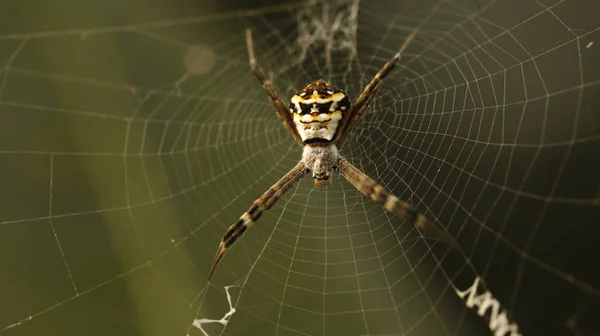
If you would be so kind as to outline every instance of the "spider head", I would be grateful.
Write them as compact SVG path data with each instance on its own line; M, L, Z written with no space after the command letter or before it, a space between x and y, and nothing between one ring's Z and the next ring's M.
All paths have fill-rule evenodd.
M313 173L314 180L315 186L326 186L331 184L332 180L332 176L331 172L324 172L322 173Z
M340 157L336 146L334 145L323 146L305 145L303 152L302 161L309 170L312 171L312 175L316 186L331 185L333 171L336 167Z

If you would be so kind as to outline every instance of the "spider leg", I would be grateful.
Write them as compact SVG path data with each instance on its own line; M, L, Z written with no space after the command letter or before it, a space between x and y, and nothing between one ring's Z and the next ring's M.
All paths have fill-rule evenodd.
M383 205L386 210L395 214L399 217L413 224L419 229L439 239L455 249L461 249L454 239L446 232L432 223L419 211L406 202L402 201L396 196L388 192L380 185L360 170L343 158L339 160L338 169L344 178L345 178L357 189L366 196Z
M341 125L334 141L334 142L339 148L349 131L360 119L366 112L370 103L375 96L380 83L392 70L395 66L397 62L411 43L416 35L417 30L413 30L395 56L386 63L384 65L380 71L375 75L363 90L349 111L348 116L344 118L343 124Z
M250 68L268 94L270 103L275 107L277 117L286 129L299 144L300 146L304 146L302 140L297 132L292 119L292 115L283 100L278 94L274 88L272 82L272 72L268 79L267 77L262 69L257 63L254 51L252 33L250 29L246 29L246 42L248 51Z
M210 281L218 264L226 252L245 232L250 226L259 219L263 212L268 210L292 187L294 183L301 179L308 171L304 164L300 162L277 182L266 191L261 197L254 201L249 210L242 215L237 222L230 226L222 238L213 261L208 277Z

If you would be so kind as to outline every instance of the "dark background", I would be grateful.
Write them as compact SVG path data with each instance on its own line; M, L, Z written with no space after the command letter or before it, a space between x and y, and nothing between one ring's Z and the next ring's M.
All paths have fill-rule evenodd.
M599 5L592 1L362 1L359 13L357 57L345 50L335 51L328 69L322 46L314 45L305 61L295 65L295 16L302 6L274 1L253 1L251 6L231 1L108 1L3 2L0 18L0 335L201 335L190 326L195 318L221 318L228 310L224 286L230 285L237 310L224 332L229 335L390 335L479 335L489 333L484 321L456 297L453 288L466 289L478 275L526 335L596 335L600 329L594 319L600 312L597 264L600 209L600 30ZM378 99L342 149L343 155L395 194L417 206L455 237L464 251L454 252L417 231L359 194L338 176L327 190L315 189L308 178L262 219L226 257L210 285L205 281L213 254L224 230L265 190L296 163L301 153L275 119L263 91L248 70L243 35L245 26L253 27L258 61L275 75L278 91L286 98L315 78L326 77L354 97L401 44L411 27L421 28L416 41L380 90ZM184 56L192 45L207 47L216 59L203 74L186 74ZM206 327L211 335L221 332L221 324ZM212 63L210 54L201 54L200 64Z

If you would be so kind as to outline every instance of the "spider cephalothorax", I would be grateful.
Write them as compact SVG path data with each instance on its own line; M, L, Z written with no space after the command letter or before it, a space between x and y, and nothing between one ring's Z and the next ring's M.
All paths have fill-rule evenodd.
M366 196L381 204L384 208L456 248L457 246L453 239L445 232L428 221L425 215L387 191L359 169L339 155L338 149L346 135L364 114L375 95L382 79L389 74L402 54L417 33L412 33L396 55L386 63L367 85L351 107L346 94L325 80L318 80L310 84L293 96L288 109L261 68L257 65L252 43L251 31L247 29L246 38L251 69L267 92L270 101L275 108L276 115L298 144L303 146L302 160L271 187L233 224L227 230L220 243L209 274L210 280L217 265L225 253L265 211L269 210L295 183L311 171L316 185L331 184L332 172L336 170L357 189Z
M339 156L337 148L335 144L329 144L323 146L305 145L304 148L301 162L311 171L314 178L315 185L319 186L331 184L332 178L332 170L337 167L340 156Z

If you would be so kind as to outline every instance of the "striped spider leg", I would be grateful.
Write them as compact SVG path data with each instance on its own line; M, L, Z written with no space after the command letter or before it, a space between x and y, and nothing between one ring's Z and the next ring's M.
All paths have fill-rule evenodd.
M383 205L385 209L414 224L420 229L435 236L453 247L459 247L448 234L430 223L424 215L405 202L386 191L371 178L340 156L338 149L346 135L366 111L377 92L379 84L392 70L397 61L413 39L416 33L412 33L397 54L376 74L357 99L352 107L348 97L344 92L325 80L319 79L303 88L290 99L289 110L274 89L270 80L256 63L251 32L247 28L246 37L251 69L267 93L270 101L275 108L277 117L298 143L303 146L302 159L298 164L254 202L248 211L241 216L239 220L228 228L220 243L209 274L210 280L218 264L226 252L264 212L268 210L299 180L311 171L316 186L326 186L332 182L332 171L337 170L355 187L362 193Z
M381 204L386 210L391 212L407 222L412 223L419 229L439 239L455 249L459 249L458 245L450 235L430 222L423 214L408 203L401 200L396 196L390 193L359 169L351 164L345 158L340 158L337 169L345 179L364 195Z
M360 119L366 112L371 102L376 95L381 82L393 69L398 61L414 39L417 33L417 30L413 30L399 50L392 59L385 63L381 70L373 77L356 100L349 112L347 117L344 118L336 136L334 143L340 148L343 141L350 130Z
M252 32L248 27L246 30L246 42L248 51L250 67L252 71L268 94L270 103L275 107L276 115L278 119L298 143L302 146L304 145L300 137L296 131L291 115L283 100L274 89L272 81L272 72L268 79L267 77L262 69L258 64L254 53Z
M340 157L336 168L353 186L366 196L383 205L385 209L395 214L399 217L413 224L421 230L443 241L447 244L454 248L458 248L458 245L452 237L429 221L424 215L409 204L400 200L394 195L389 193L372 179L356 167L343 158ZM371 102L376 95L381 82L393 69L398 61L414 39L418 30L413 30L393 58L386 62L382 68L371 80L363 90L348 113L348 117L345 117L334 140L337 147L341 147L342 142L347 134L366 112Z
M209 281L211 279L218 264L230 246L238 240L253 223L259 219L262 213L270 209L293 185L296 182L304 176L308 171L303 163L300 162L277 182L266 191L261 197L254 201L249 210L242 215L237 222L231 225L223 236L213 261L211 269L208 276Z

